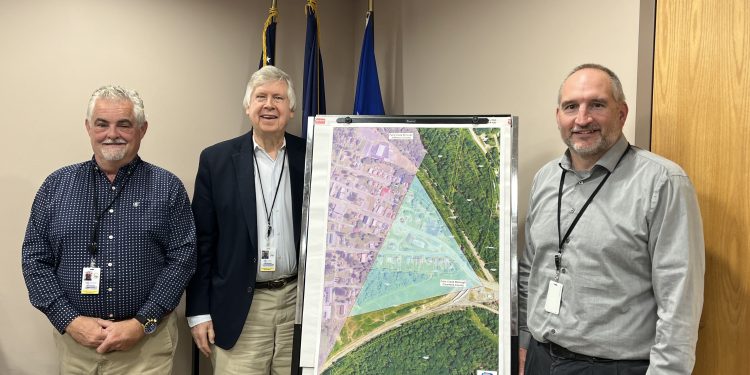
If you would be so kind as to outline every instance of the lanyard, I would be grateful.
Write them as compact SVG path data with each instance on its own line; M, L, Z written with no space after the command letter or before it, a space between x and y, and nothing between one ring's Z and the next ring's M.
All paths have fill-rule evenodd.
M284 171L285 159L287 155L286 153L286 149L283 149L284 155L281 157L282 161L282 166L281 170L275 191L271 207L269 212L265 198L261 176L256 155L253 149L253 156L260 186L264 205L264 208L267 220L267 229L266 238L269 239L272 231L271 216L274 208L282 178Z
M558 252L554 258L556 270L556 275L555 280L558 280L561 269L562 250L564 245L572 231L577 224L582 215L594 198L611 175L612 171L608 171L605 176L581 208L566 232L564 236L562 236L561 225L561 205L564 183L567 170L562 169L558 194L557 220L558 230L558 238L559 242L558 247ZM616 169L624 157L630 149L629 143L625 151L618 160L613 169Z
M95 260L98 250L98 238L101 225L101 219L105 212L111 208L114 203L120 196L138 163L137 161L130 166L120 187L113 198L109 202L103 210L97 212L99 197L98 198L99 193L96 184L96 172L98 169L95 162L91 169L91 178L92 194L94 217L94 226L91 237L90 244L88 248L91 258L90 266L95 268Z

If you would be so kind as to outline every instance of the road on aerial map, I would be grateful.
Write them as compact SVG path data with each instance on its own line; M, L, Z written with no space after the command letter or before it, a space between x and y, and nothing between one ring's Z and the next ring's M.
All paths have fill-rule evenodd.
M476 292L481 289L489 289L491 292L477 292L480 296L484 294L495 296L499 288L499 284L492 282L482 281L482 287L474 288L448 294L437 300L429 302L426 309L424 305L414 308L419 310L408 314L387 323L375 329L362 337L358 338L339 350L335 355L329 357L323 366L319 368L321 372L332 365L336 361L379 336L406 323L434 314L442 314L460 310L471 307L483 308L496 314L500 314L498 310L491 307L481 302L493 302L498 301L496 297L489 298L485 301L481 300L473 301L467 298L472 292Z

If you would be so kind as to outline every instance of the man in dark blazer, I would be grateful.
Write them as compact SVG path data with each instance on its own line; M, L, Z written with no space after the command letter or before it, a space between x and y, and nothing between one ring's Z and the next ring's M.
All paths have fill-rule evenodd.
M300 236L305 146L304 140L285 132L289 119L294 116L295 96L291 80L287 74L274 66L266 66L254 73L248 83L243 103L252 125L251 132L207 148L201 153L192 206L196 222L198 258L197 270L187 289L187 316L194 340L202 353L211 358L215 374L290 374L297 282L297 264Z

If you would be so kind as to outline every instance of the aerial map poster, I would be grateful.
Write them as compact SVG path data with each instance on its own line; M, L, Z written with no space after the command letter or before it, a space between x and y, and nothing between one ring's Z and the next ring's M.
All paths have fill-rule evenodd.
M369 117L316 116L309 145L306 172L306 213L308 224L300 265L303 283L300 294L302 332L299 363L303 374L508 374L510 370L511 303L515 279L515 165L514 149L515 120L512 116L482 117Z

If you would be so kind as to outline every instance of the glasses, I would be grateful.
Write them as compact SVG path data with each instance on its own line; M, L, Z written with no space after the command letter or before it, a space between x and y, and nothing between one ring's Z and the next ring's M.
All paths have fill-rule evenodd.
M288 99L284 96L278 95L269 96L265 95L256 95L253 100L257 103L260 104L264 104L270 99L272 103L277 105L282 103L286 101Z

